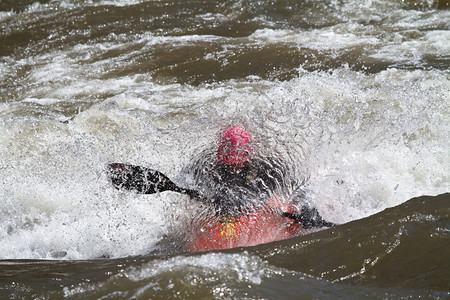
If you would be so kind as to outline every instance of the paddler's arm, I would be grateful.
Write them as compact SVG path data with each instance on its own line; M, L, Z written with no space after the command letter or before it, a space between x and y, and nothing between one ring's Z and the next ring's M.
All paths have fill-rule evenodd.
M320 215L317 209L303 205L299 205L305 201L306 194L303 188L307 179L305 179L300 183L295 183L297 186L291 196L291 201L296 204L297 207L302 207L300 213L288 212L283 212L283 216L293 219L294 221L306 229L312 228L331 227L335 226L336 224L324 220ZM259 165L258 176L263 179L266 185L270 190L274 190L278 187L283 184L286 177L286 172L289 172L289 167L281 161L277 159L269 157L261 161Z

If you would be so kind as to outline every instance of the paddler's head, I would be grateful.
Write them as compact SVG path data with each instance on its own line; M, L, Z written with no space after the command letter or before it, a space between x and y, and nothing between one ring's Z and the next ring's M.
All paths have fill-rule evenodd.
M229 169L231 170L238 171L244 168L250 158L251 142L251 135L243 129L245 128L238 125L226 127L219 133L219 137L217 155L218 161Z

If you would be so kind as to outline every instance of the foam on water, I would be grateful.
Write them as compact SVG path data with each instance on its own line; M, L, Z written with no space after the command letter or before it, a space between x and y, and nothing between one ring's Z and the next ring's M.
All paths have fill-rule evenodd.
M311 49L324 50L333 50L342 49L358 45L375 45L381 42L378 38L368 35L366 36L357 30L363 26L353 24L345 25L336 25L336 29L330 31L330 28L305 31L293 30L285 30L263 29L258 30L249 37L252 39L266 43L283 43L296 44L301 47L307 47ZM343 26L348 27L343 30Z
M145 196L118 192L110 186L105 173L105 164L114 161L128 162L153 167L173 178L185 180L180 172L199 151L212 143L220 124L231 118L250 124L268 152L276 152L295 161L310 176L309 198L327 219L340 223L363 217L423 194L439 194L449 190L448 83L440 72L391 70L370 76L342 68L333 73L303 72L299 78L284 83L259 80L225 83L195 88L186 86L157 86L127 78L132 83L128 90L99 103L78 114L67 125L53 118L17 117L2 121L1 156L1 219L6 231L2 231L0 253L2 258L54 258L83 259L103 256L116 257L148 253L153 250L169 228L166 223L173 214L180 214L176 207L184 197L173 193ZM24 102L50 106L54 101L26 99ZM111 80L111 87L103 83L98 88L114 88L119 82ZM21 103L8 103L1 106L5 111ZM141 93L143 88L152 93Z
M45 11L49 9L66 8L72 8L84 6L99 6L104 5L125 6L138 4L147 1L145 0L99 0L101 1L95 0L50 0L45 3L41 3L38 1L32 3L26 7L25 12L29 13ZM0 19L3 14L14 12L8 12L2 11L0 14Z
M211 253L197 256L185 257L179 256L162 260L156 259L137 268L131 267L122 270L116 275L111 277L105 282L98 284L83 284L77 287L64 287L64 295L67 297L85 293L88 291L96 291L100 292L110 285L130 283L139 283L141 284L131 291L132 297L145 297L145 295L154 295L155 291L159 291L164 290L169 293L173 290L175 292L181 289L206 286L212 290L212 294L217 297L223 297L226 295L232 295L233 291L226 287L223 283L245 283L249 285L259 285L262 281L274 276L284 271L285 276L289 273L282 269L271 266L265 261L256 256L250 255L246 252L238 254ZM174 275L183 280L166 280ZM302 279L302 274L295 272L290 272L297 275L298 279Z
M102 154L96 151L97 143L84 133L72 132L46 124L37 125L31 132L26 132L22 124L15 123L15 128L2 127L2 131L10 133L12 139L3 144L2 159L1 205L2 225L8 230L2 231L0 251L3 258L57 258L62 257L73 259L106 256L124 256L151 251L164 232L164 214L166 210L157 199L151 202L125 194L120 196L113 191L106 183L104 160L100 158ZM148 215L146 211L151 211L155 214ZM19 137L16 145L12 142ZM152 232L151 228L161 228Z

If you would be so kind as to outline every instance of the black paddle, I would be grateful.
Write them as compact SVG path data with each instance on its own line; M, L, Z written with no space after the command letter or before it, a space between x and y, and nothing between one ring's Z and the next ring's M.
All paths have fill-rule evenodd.
M170 191L177 192L189 195L192 198L201 198L199 191L179 187L161 172L147 168L133 165L118 163L108 164L110 177L115 188L131 191L141 194L151 194L166 191ZM331 227L336 225L334 224L323 220L316 209L304 207L300 214L296 214L287 212L283 212L283 216L293 219L303 227L305 228L320 227Z
M193 198L197 198L201 196L197 191L179 187L161 172L147 168L133 165L118 163L108 164L109 168L109 174L113 184L118 189L123 189L135 192L141 194L151 194L166 191L171 191L186 194Z
M296 223L300 224L303 228L307 229L317 227L332 227L337 225L330 222L325 221L320 215L316 208L311 208L304 206L306 207L302 207L301 212L298 214L287 212L283 212L283 216L293 219Z

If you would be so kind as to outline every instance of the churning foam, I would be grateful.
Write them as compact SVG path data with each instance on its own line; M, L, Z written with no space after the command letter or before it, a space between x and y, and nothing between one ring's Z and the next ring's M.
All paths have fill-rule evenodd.
M1 223L6 230L1 232L0 257L5 258L57 258L80 259L108 256L117 257L149 253L168 231L167 222L176 211L180 195L169 193L158 195L135 195L114 190L108 181L105 171L106 162L119 161L150 166L183 183L183 176L179 173L199 150L215 140L216 125L232 117L251 125L263 145L271 151L292 158L309 177L309 200L315 204L326 218L338 223L364 217L422 194L438 194L448 191L449 142L448 133L448 84L443 73L423 71L410 72L393 69L373 75L366 75L343 68L332 73L304 72L297 78L283 83L265 81L231 82L197 88L175 86L153 87L151 95L136 92L132 98L120 94L97 104L79 114L66 125L53 118L16 117L0 123L3 134L1 140ZM53 105L52 101L27 99L23 102L44 106ZM133 82L137 91L148 83ZM21 103L11 103L1 106L7 110ZM114 89L116 81L110 87Z

